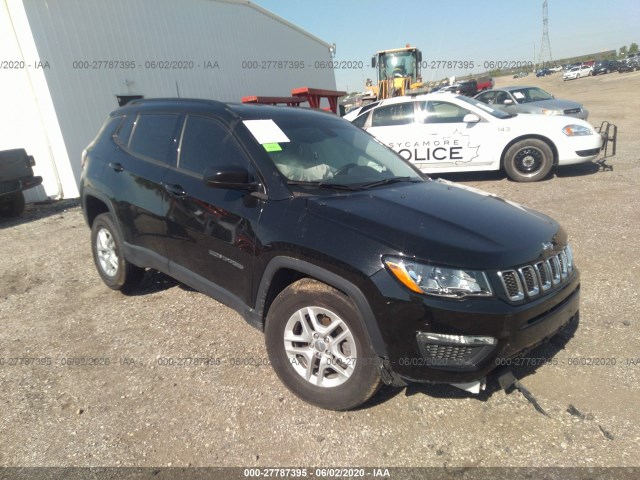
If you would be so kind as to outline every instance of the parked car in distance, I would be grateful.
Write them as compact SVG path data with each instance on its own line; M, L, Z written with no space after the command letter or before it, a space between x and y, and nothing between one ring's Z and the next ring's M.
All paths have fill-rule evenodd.
M583 77L591 75L592 67L585 65L580 66L571 68L572 69L568 70L563 74L562 79L565 80L577 79Z
M602 145L602 138L589 123L580 119L553 115L522 115L515 113L508 113L469 97L448 93L410 97L397 97L381 101L376 107L355 118L352 123L364 129L426 173L459 172L502 170L514 181L530 182L544 179L554 166L587 162L596 158Z
M536 72L536 77L543 77L549 75L550 75L553 73L550 69L546 68L542 69L541 69Z
M620 73L627 72L636 71L640 69L640 60L638 60L634 58L629 58L624 61L620 62L620 64L618 68L618 72Z
M42 177L33 175L33 166L35 166L35 161L33 157L27 154L26 149L14 149L10 150L0 151L0 215L13 217L21 214L25 208L25 200L23 191L41 184L42 182Z
M478 94L474 98L497 109L503 110L508 113L521 113L555 115L565 115L587 120L589 112L580 103L568 100L556 99L553 95L538 87L528 86L512 86L491 90Z
M134 289L148 267L159 270L237 310L249 323L264 331L269 362L283 383L303 400L326 409L354 409L375 394L382 383L401 386L411 382L451 383L477 393L496 366L549 339L579 316L580 279L565 230L550 217L484 192L428 178L375 138L336 116L301 108L230 104L204 100L162 99L135 101L109 115L97 137L83 152L80 190L84 215L91 232L91 247L97 272L107 286L116 290ZM203 309L194 325L217 341L225 341L224 325ZM534 142L527 151L518 146L520 164L533 163L544 146Z
M521 78L525 77L529 75L529 73L527 72L521 71L523 72L519 72L513 75L513 78Z
M476 80L465 80L441 88L436 90L432 90L431 94L432 93L451 93L463 95L471 97L478 93L478 86Z
M452 85L445 85L437 89L433 90L432 89L432 93L456 93L459 89L458 84L456 83Z
M604 60L596 62L593 68L592 75L607 74L613 71L617 71L620 65L620 62L613 60Z
M494 79L488 76L482 76L484 77L479 77L476 79L477 85L477 91L479 92L483 91L488 90L494 87Z

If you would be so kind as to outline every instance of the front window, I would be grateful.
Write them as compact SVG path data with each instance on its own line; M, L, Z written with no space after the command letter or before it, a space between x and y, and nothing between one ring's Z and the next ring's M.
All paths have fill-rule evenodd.
M405 77L409 76L414 80L416 77L416 66L415 51L402 51L400 52L389 53L382 55L380 55L378 61L378 71L380 80L384 80L392 78Z
M246 167L249 163L233 136L223 124L211 118L189 115L187 119L180 144L178 167L198 175L203 175L208 168L219 168L229 165L237 165Z
M423 103L420 117L421 123L429 124L438 123L461 123L465 117L470 111L453 103L442 101L427 101Z
M511 118L515 115L508 113L503 111L495 109L473 98L461 96L458 97L458 99L465 102L470 104L481 110L485 113L487 113L499 119Z
M486 104L493 104L495 101L496 92L494 91L490 91L492 92L487 92L476 97L477 99L478 100Z
M291 184L313 184L329 187L342 187L361 188L399 181L422 181L422 176L401 157L378 141L374 137L345 121L330 117L314 116L313 120L305 121L296 115L284 115L272 119L281 133L278 143L262 144L279 171Z
M534 87L528 87L515 90L511 90L511 93L516 100L519 104L553 99L554 97L550 94L542 89Z

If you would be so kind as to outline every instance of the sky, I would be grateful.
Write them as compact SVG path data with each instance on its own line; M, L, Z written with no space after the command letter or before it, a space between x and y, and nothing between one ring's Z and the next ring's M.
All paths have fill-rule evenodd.
M375 71L370 67L371 57L378 50L404 47L408 43L422 50L423 61L453 60L470 61L482 65L489 61L531 61L539 56L542 37L542 0L454 0L401 0L255 0L254 3L285 19L330 44L337 44L335 60L364 62L365 69L345 69L336 71L337 88L351 92L363 90L366 78L375 78ZM640 44L640 0L548 0L548 27L552 58L557 59L616 49L634 42ZM476 67L473 71L436 69L423 69L423 80L437 80L448 76L481 73L486 69Z

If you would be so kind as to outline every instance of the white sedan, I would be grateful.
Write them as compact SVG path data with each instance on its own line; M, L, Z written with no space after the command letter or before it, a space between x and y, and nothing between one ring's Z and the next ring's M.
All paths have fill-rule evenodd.
M591 75L592 67L587 65L583 65L574 67L569 70L563 74L562 79L565 80L575 79Z
M351 119L352 123L364 129L426 173L504 170L511 179L522 182L532 182L545 178L554 166L588 162L598 157L602 144L602 138L588 122L567 116L527 115L516 115L497 110L472 98L450 94L429 94L413 97L397 97L382 101Z

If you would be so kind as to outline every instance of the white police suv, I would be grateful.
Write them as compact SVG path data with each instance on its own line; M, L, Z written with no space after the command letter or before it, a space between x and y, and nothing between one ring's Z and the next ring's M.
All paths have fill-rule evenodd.
M603 141L601 136L587 121L565 116L527 115L509 114L491 107L472 98L451 94L428 94L414 97L397 97L379 102L371 108L365 108L345 118L368 132L426 173L504 170L511 179L520 182L533 182L545 178L553 167L592 161L599 155Z

